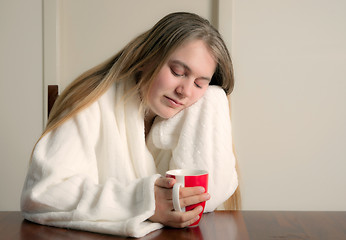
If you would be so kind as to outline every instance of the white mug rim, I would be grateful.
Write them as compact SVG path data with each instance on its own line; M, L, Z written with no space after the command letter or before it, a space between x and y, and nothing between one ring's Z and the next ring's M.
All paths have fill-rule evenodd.
M208 171L200 169L173 169L175 170L170 170L166 172L166 175L179 176L200 176L208 174Z

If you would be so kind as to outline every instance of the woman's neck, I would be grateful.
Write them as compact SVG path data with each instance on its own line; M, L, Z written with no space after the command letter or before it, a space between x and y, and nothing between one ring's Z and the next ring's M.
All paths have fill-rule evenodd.
M144 119L145 135L145 139L149 133L153 123L156 116L157 115L153 112L149 110L145 115Z

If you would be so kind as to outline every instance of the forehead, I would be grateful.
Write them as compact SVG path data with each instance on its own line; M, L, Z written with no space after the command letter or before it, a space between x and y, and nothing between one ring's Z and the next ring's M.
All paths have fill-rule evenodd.
M216 62L215 58L210 49L203 40L191 40L181 45L176 49L172 53L168 59L168 61L173 61L177 60L183 63L191 69L192 71L204 76L210 76L214 73L216 66Z

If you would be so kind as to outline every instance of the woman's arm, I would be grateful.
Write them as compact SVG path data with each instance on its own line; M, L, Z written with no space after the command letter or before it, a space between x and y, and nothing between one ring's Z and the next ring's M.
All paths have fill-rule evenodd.
M126 178L117 174L108 173L107 168L126 173L131 167L112 157L112 151L117 149L113 146L108 149L101 147L108 144L107 137L102 132L104 117L100 112L100 106L97 102L53 131L44 136L38 143L34 151L22 193L21 206L24 217L29 220L42 224L112 234L138 237L143 236L149 232L162 227L162 224L146 221L155 213L155 203L154 184L159 175L153 174L146 177L136 178L134 173ZM113 162L113 166L108 165Z

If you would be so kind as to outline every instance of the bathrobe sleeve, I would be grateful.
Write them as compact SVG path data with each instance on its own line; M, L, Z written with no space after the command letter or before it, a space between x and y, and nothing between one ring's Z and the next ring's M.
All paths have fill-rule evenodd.
M212 198L206 203L205 212L213 211L225 202L234 192L238 185L237 173L235 167L235 158L233 150L231 124L228 99L225 93L220 87L210 85L205 94L197 103L182 111L170 119L157 119L152 129L148 144L149 148L152 152L156 162L158 172L162 174L169 169L177 169L181 168L190 169L203 169L209 172L208 191Z
M47 134L39 141L34 150L22 194L21 205L22 213L27 220L46 225L76 229L102 233L136 237L141 237L154 230L161 228L161 224L151 222L146 220L153 215L155 210L154 184L159 175L150 175L142 178L117 176L104 178L98 170L104 159L98 159L97 152L100 143L106 144L99 131L103 128L99 106L97 102L69 120L55 130ZM118 168L126 167L119 164Z

